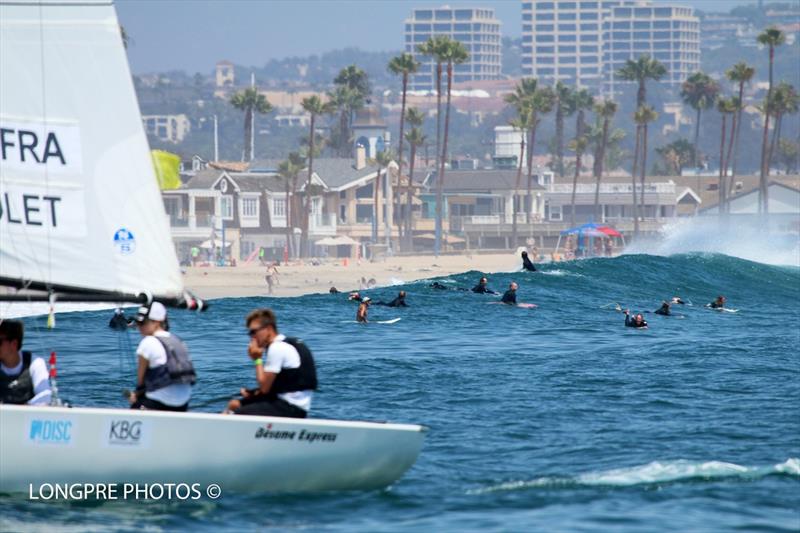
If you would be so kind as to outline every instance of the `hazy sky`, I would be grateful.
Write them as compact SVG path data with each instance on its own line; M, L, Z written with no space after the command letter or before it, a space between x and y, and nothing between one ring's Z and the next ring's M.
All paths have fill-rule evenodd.
M365 50L400 50L403 45L403 22L415 7L437 7L443 5L493 7L502 23L502 34L517 38L521 33L521 0L476 1L472 0L429 2L413 0L126 0L116 0L119 19L132 39L127 52L134 73L155 72L175 69L190 72L211 72L217 60L226 59L244 66L262 66L268 59L315 54L354 45ZM754 0L655 0L656 2L689 5L708 11L727 11L733 6L751 4Z

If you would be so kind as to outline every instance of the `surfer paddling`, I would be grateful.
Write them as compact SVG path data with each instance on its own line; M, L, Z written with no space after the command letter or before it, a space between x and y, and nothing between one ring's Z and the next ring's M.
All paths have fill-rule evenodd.
M406 291L399 291L398 296L389 302L378 301L373 305L380 305L388 307L409 307L405 300L406 295Z
M649 324L644 320L643 315L639 313L633 316L631 315L629 310L627 308L624 312L625 316L625 327L631 327L641 329L647 329Z
M724 309L726 301L727 301L725 296L721 295L719 295L714 301L706 305L709 307L713 309Z
M270 309L257 309L249 314L246 319L246 326L251 340L248 346L248 354L255 367L255 375L258 387L254 389L240 389L241 398L230 400L224 413L301 418L306 418L311 405L313 393L317 388L317 380L314 360L310 350L301 340L283 335L278 333L276 317Z
M480 294L493 294L495 295L500 294L488 288L488 279L485 277L481 277L478 284L471 289L472 292Z
M671 316L671 307L670 303L666 301L662 301L661 307L655 311L653 312L656 314L667 316Z

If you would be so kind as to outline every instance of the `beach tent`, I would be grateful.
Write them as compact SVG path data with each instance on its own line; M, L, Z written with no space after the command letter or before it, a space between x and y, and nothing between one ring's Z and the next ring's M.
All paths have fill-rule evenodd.
M617 237L622 238L623 246L625 243L624 236L619 232L610 226L593 223L586 223L586 224L565 230L560 232L559 238L556 247L555 252L558 253L562 236L567 235L577 235L578 242L580 243L582 237L599 238L604 238Z
M210 240L203 241L198 247L205 249L220 248L223 246L223 242L217 238L213 241L209 239ZM230 242L225 242L225 248L230 247L232 243Z
M347 236L340 236L336 237L326 237L315 242L316 245L321 246L329 246L352 245L359 245L359 242Z

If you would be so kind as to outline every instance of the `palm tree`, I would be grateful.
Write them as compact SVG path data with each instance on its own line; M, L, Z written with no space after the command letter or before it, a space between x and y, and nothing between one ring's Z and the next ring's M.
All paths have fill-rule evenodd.
M438 166L438 159L440 151L441 131L441 92L442 70L445 60L443 56L445 54L450 41L449 37L439 36L430 38L425 42L417 45L417 52L424 56L428 56L434 59L436 63L436 81L437 115L436 146L437 168Z
M541 121L541 116L550 112L555 104L556 97L552 89L548 87L544 87L539 89L533 94L530 102L529 135L527 160L527 190L525 202L526 216L526 223L531 224L532 197L531 192L532 187L533 155L535 145L537 129Z
M635 122L640 126L642 132L641 136L642 140L641 167L640 182L641 187L640 194L640 200L639 204L641 207L639 214L643 222L645 215L645 209L644 198L646 175L647 152L648 132L648 124L658 119L658 113L650 106L644 105L637 110L634 117ZM638 233L638 228L635 228L635 233Z
M697 162L699 150L698 145L700 126L701 112L712 108L719 94L720 90L719 84L709 76L702 72L696 72L690 76L682 85L680 94L684 102L696 110L696 118L694 140L694 159L693 164L696 169L698 166Z
M765 111L760 171L759 189L760 203L760 213L768 214L768 183L767 183L769 171L768 144L768 134L770 118L770 113L766 109ZM774 27L770 27L763 31L757 38L757 42L769 48L769 83L766 101L771 103L773 88L773 72L775 48L785 43L785 36L782 31Z
M293 224L292 195L293 191L289 188L296 188L296 184L299 173L303 169L305 162L304 158L297 152L291 152L286 160L281 162L278 167L278 174L285 180L285 201L286 223L286 232L287 252L290 257L294 256L294 252L292 244L292 230Z
M231 97L230 102L236 109L245 112L244 133L245 146L244 149L244 160L248 162L252 160L254 155L251 150L252 142L252 126L255 113L266 114L273 110L273 106L269 103L264 95L259 93L255 87L251 87L236 93Z
M338 129L331 133L331 143L336 149L339 156L344 157L350 156L352 141L350 134L350 124L353 113L364 106L364 97L360 94L358 90L342 85L337 85L335 89L327 93L329 101L332 107L339 112L339 120Z
M512 248L517 245L517 227L518 203L517 192L519 191L523 165L524 164L525 142L527 131L530 127L530 118L531 114L528 108L531 103L522 101L518 110L518 116L510 120L509 123L514 129L520 131L520 153L515 186L512 195L512 207L513 211L512 226Z
M638 83L637 100L637 109L646 103L646 80L659 81L667 72L665 66L657 60L652 58L648 54L643 54L635 60L628 59L625 65L618 70L617 74L621 79Z
M447 39L447 45L442 47L437 58L447 63L447 91L446 112L444 124L444 135L441 155L439 163L439 171L437 178L436 225L434 250L437 257L441 249L441 244L443 224L443 187L447 157L451 103L452 84L454 72L453 66L467 61L469 54L462 43Z
M578 89L572 93L571 104L571 108L577 113L576 122L576 135L570 147L574 151L576 156L571 203L571 226L575 226L575 203L577 182L582 165L582 158L585 151L588 146L588 140L585 136L585 111L591 109L594 104L594 100L591 94L585 89Z
M744 62L739 62L726 72L727 78L731 81L738 83L738 107L736 116L734 118L735 129L733 137L733 156L729 153L727 160L731 166L731 180L734 181L737 171L737 162L739 146L739 138L742 125L743 97L744 85L750 82L755 73L755 69Z
M776 147L780 140L783 118L786 115L797 113L799 97L797 92L793 86L785 82L780 82L773 92L773 96L772 101L768 105L770 113L774 116L775 120L772 137L769 150L767 168L771 165L773 155Z
M719 196L718 207L718 212L721 217L725 209L725 203L727 196L727 185L725 153L726 127L728 114L734 115L736 111L736 104L734 99L719 98L717 101L717 109L721 115L722 120L721 125L719 165L719 177L718 192ZM734 135L733 128L730 136Z
M399 144L398 151L398 165L402 176L404 131L406 107L407 88L409 75L419 71L420 63L414 59L413 55L408 53L403 53L391 59L388 65L388 70L394 74L402 76L402 94L400 124Z
M603 102L596 104L594 109L599 118L602 118L602 137L599 149L596 155L594 165L594 171L596 182L596 186L594 204L595 214L597 221L602 222L602 214L600 211L599 196L600 186L604 169L604 165L606 150L608 143L610 127L610 123L618 108L617 103L611 100L604 100Z
M564 147L564 121L565 117L571 116L576 110L573 90L567 85L559 80L554 87L555 101L555 153L553 169L563 179L564 171L563 153ZM581 137L578 132L575 137Z
M308 140L308 169L306 185L305 204L301 226L302 236L301 253L304 255L306 251L306 244L308 236L308 217L310 216L311 200L311 196L309 188L311 186L313 170L313 159L315 155L315 145L317 142L316 127L316 119L320 115L329 113L332 109L331 103L324 103L317 95L313 95L305 98L301 102L301 106L310 116L310 126Z
M732 119L728 144L727 155L725 159L725 164L723 174L728 181L728 171L732 164L732 157L735 139L738 135L739 129L739 125L738 118L742 110L741 100L736 96L732 96L729 101L730 105L734 107L732 114ZM728 209L728 199L731 189L727 184L724 192L723 203L722 207L727 211ZM731 176L729 183L733 183L733 176Z
M377 243L378 237L378 193L380 189L385 188L387 194L391 191L391 187L389 173L389 165L394 159L394 155L391 150L385 150L376 153L375 158L370 159L370 163L378 166L376 175L374 197L373 222L372 230L373 232L373 242ZM384 211L383 215L384 221L384 229L387 252L391 247L391 222L388 211L390 205L392 205L393 199L386 197L384 200ZM383 187L381 185L381 171L385 169Z
M405 134L410 146L410 159L406 200L405 227L406 246L409 252L413 247L413 241L411 225L413 204L412 205L413 191L413 177L415 165L416 151L418 147L423 145L427 141L427 137L423 134L421 129L415 125L412 129ZM408 119L411 124L411 115ZM415 109L412 108L408 110L410 112Z

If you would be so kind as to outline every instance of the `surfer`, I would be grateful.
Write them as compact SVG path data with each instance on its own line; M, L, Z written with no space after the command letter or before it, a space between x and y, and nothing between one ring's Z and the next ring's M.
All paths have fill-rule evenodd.
M357 313L356 318L357 322L362 323L368 323L368 311L371 300L369 297L365 297L360 300L360 304Z
M394 299L387 303L380 301L374 303L374 305L380 305L390 307L409 307L405 301L406 293L405 291L399 291L398 296Z
M675 304L685 305L687 303L679 297L677 296L673 296L670 303Z
M192 386L195 382L196 376L186 344L179 338L168 331L167 313L164 305L159 302L152 302L149 307L144 306L140 308L135 318L136 323L142 338L136 350L138 356L137 379L137 389L129 395L131 409L159 410L166 411L187 411L192 392Z
M51 398L51 393L48 370L45 361L40 357L34 357L30 351L20 351L23 345L24 327L22 321L10 320L0 320L0 403L38 405L49 405Z
M522 253L521 253L523 269L527 271L531 271L535 272L536 270L535 266L534 265L530 259L529 260L528 254L526 251L522 251Z
M642 329L648 328L648 324L644 319L641 313L636 314L635 316L631 316L629 311L627 308L624 312L625 316L625 326L630 327Z
M439 282L438 281L434 281L428 286L431 288L438 290L448 290L448 287L447 287Z
M669 302L665 301L663 301L660 308L655 311L655 315L656 314L667 316L671 315L670 304Z
M351 292L348 297L348 300L353 301L361 302L362 298L359 292L355 291L356 292Z
M329 290L329 294L338 294L340 291L334 286L332 286Z
M248 348L248 354L254 364L258 387L250 390L244 388L240 390L241 398L230 400L224 414L234 414L302 418L306 418L310 408L313 392L317 387L316 371L313 357L307 346L298 338L290 338L278 333L276 317L270 309L257 309L247 315L246 324L251 339Z
M488 288L488 280L486 277L482 277L477 285L471 289L473 293L486 294L493 294L497 295L498 293Z
M715 300L707 305L709 307L713 309L722 309L725 307L726 299L723 295L719 295Z
M502 303L510 305L517 305L516 297L516 293L518 286L516 282L511 282L507 291L503 295L501 301Z

